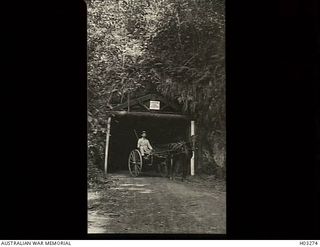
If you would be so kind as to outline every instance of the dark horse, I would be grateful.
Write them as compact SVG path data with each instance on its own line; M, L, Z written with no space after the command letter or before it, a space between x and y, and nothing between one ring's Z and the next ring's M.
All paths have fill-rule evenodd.
M179 170L182 174L181 179L183 182L188 172L188 166L189 162L192 157L193 153L193 149L191 143L189 142L181 142L177 143L171 145L173 150L167 159L168 173L170 179L173 180L175 176L178 172Z

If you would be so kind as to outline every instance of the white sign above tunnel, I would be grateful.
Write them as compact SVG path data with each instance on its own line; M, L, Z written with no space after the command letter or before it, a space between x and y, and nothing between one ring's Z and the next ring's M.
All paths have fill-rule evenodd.
M152 110L160 110L160 101L150 101L150 104L149 109Z

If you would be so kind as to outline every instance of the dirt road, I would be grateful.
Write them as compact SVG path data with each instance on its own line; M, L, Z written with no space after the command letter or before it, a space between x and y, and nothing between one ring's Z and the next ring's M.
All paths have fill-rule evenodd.
M188 182L172 181L167 178L148 176L134 178L126 174L113 174L105 181L105 185L98 190L89 190L88 195L88 233L207 233L214 234L226 232L226 202L225 193L216 189L204 187L192 182Z

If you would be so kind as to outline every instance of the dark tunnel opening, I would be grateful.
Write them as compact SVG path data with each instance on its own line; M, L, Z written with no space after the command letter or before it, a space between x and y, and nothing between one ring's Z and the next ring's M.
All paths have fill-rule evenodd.
M147 137L154 149L158 145L165 144L182 140L186 140L189 132L189 126L190 122L186 119L180 118L157 118L149 116L142 117L132 116L126 116L124 117L116 117L112 119L111 126L109 149L108 168L108 172L114 172L128 170L128 158L129 154L137 145L137 137L135 131L140 139L141 133L144 129L147 133Z

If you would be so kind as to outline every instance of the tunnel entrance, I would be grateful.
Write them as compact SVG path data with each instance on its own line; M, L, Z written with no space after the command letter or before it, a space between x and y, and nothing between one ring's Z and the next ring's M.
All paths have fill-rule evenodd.
M155 146L181 140L187 140L190 130L189 126L191 121L184 118L173 118L168 114L164 115L164 117L142 116L134 116L128 115L120 117L113 117L111 122L108 167L107 172L111 173L119 171L128 170L128 158L129 154L137 145L137 138L140 138L143 130L147 131L147 136L152 146ZM138 136L136 136L135 131L136 131Z

